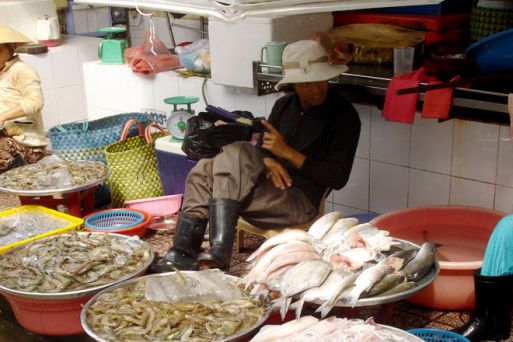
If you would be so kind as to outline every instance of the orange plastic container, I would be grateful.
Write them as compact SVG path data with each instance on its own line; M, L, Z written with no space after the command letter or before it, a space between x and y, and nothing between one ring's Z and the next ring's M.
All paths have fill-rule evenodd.
M381 215L371 221L372 224L381 229L389 231L391 236L410 241L419 245L426 241L434 241L437 245L437 255L440 266L440 273L433 283L421 291L406 300L415 304L437 309L448 310L460 310L473 309L475 305L473 273L476 269L480 268L488 240L498 221L507 214L499 211L484 208L465 206L426 206L399 210Z
M40 334L49 335L72 335L84 333L83 329L80 322L80 315L83 305L94 295L92 294L85 296L67 299L51 300L41 300L16 296L3 292L1 293L8 301L19 324L29 331Z

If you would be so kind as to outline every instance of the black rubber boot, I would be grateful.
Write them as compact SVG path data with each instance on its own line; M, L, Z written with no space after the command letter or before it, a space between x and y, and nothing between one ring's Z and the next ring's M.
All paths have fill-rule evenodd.
M173 271L175 267L180 270L194 270L198 269L197 260L198 254L201 248L205 233L207 221L191 215L180 213L176 225L174 234L173 245L164 257L154 263L150 267L150 273L160 273Z
M216 268L225 269L229 267L231 257L235 238L235 230L239 215L240 202L232 199L216 198L212 198L210 202L209 236L211 249L205 253L201 253L197 259L201 267Z
M473 318L462 328L458 332L473 342L487 340L497 340L508 339L510 334L511 320L510 316L512 293L513 275L495 277L481 276L480 273L481 269L478 269L474 274L475 294L476 306Z

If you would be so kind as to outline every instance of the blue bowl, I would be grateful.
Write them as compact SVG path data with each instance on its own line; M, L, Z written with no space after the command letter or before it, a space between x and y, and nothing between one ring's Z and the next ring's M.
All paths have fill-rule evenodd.
M513 29L508 29L482 39L474 43L467 48L465 52L466 56L474 59L481 72L488 73L513 69Z

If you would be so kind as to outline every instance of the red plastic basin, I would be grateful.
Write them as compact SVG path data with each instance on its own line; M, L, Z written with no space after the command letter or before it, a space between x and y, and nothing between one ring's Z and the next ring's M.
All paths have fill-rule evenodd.
M43 300L33 299L16 296L2 292L2 294L8 301L19 324L29 331L40 334L49 335L72 335L84 333L80 320L80 314L83 306L94 294L75 298L54 300Z
M437 242L437 255L440 265L440 273L433 283L407 300L416 304L432 308L446 310L463 310L475 308L473 272L481 267L484 254L488 240L496 224L506 214L499 211L484 208L465 206L426 206L399 210L381 215L370 222L380 229L388 230L391 236L407 240L420 245L427 240Z

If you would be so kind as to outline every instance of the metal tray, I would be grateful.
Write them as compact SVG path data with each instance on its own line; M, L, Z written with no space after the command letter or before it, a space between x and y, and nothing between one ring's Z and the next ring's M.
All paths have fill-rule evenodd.
M369 306L390 303L402 300L411 296L422 290L433 282L436 278L440 270L439 261L435 261L430 271L422 278L418 281L416 287L403 292L398 293L386 296L378 296L359 299L355 307ZM394 238L394 241L397 241L401 243L397 247L401 249L409 249L414 248L419 249L419 246L406 240ZM351 307L351 305L347 303L337 302L334 307ZM311 303L321 305L322 301L314 301Z
M166 272L168 273L153 274L133 279L128 280L105 289L93 296L84 306L81 312L80 318L81 324L85 332L92 338L99 342L110 342L104 339L99 336L88 326L86 318L86 313L92 304L96 301L98 297L105 293L110 292L122 287L127 286L136 282L145 280L149 278L168 276L176 272ZM259 329L269 317L272 311L269 308L258 321L251 327L236 334L229 336L224 339L215 341L218 342L226 342L245 341ZM241 280L238 277L226 274L223 275L228 279L237 281ZM181 271L182 274L192 273L197 271Z
M0 293L4 292L14 296L32 299L47 300L54 300L76 298L90 296L95 293L114 284L120 283L120 282L143 275L154 260L154 252L150 245L146 241L139 240L141 244L145 244L148 245L150 255L148 259L141 268L140 270L124 276L112 282L89 288L78 290L65 292L55 293L29 292L11 289L7 287L0 285ZM113 235L123 240L133 239L133 237L114 233L109 233L109 235ZM4 254L12 253L19 249L27 246L25 245L21 245L10 250ZM106 233L81 232L77 234L104 234ZM56 238L56 236L49 237L37 240L39 242L49 239Z
M33 197L58 195L67 193L76 192L92 188L103 183L110 174L110 171L107 167L107 171L105 175L101 177L75 187L52 189L25 190L9 188L5 188L0 185L0 192L4 192L11 193L15 194L19 196L29 196Z

